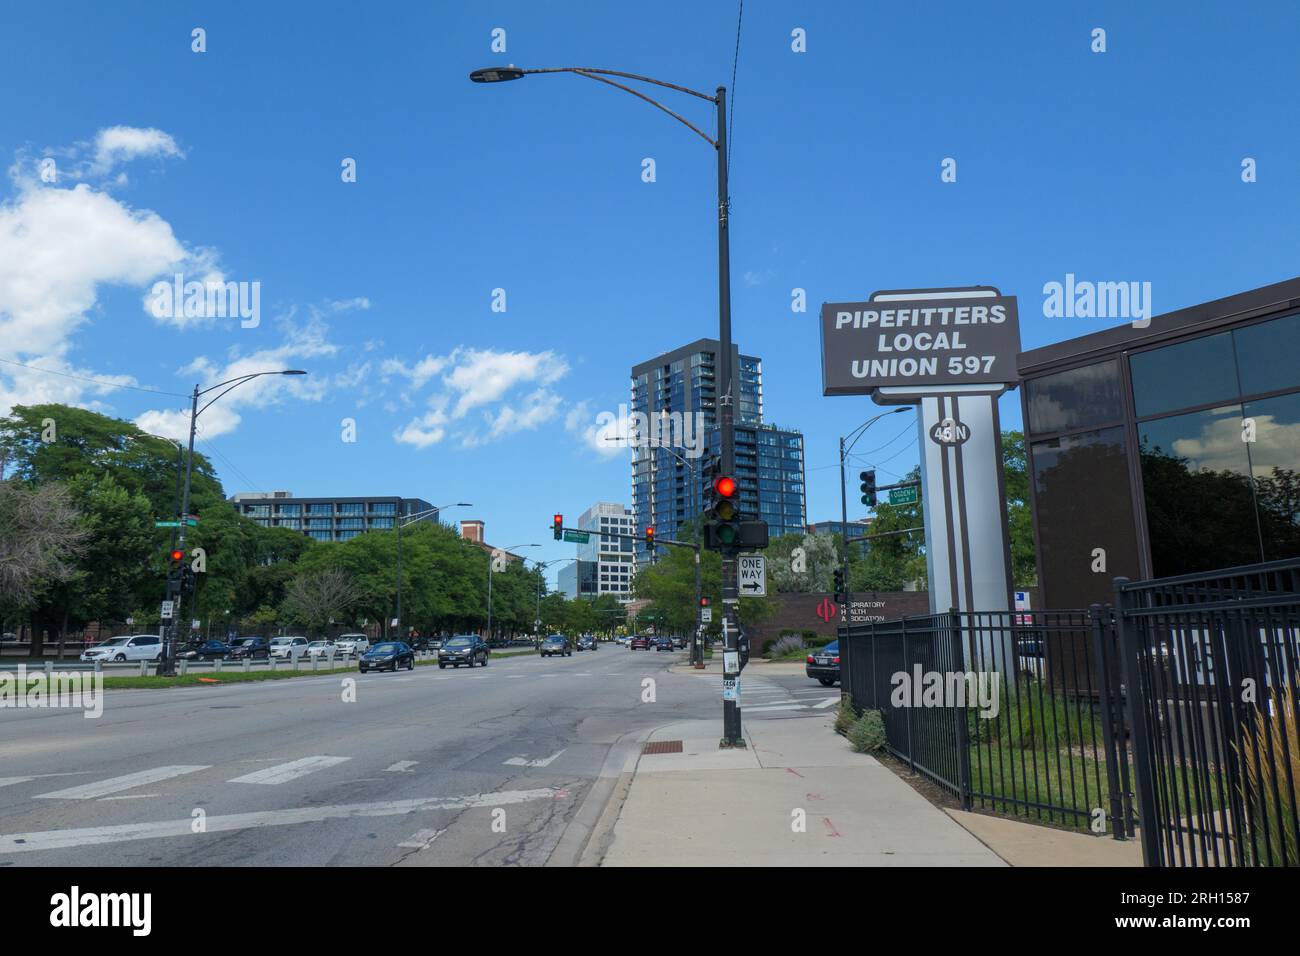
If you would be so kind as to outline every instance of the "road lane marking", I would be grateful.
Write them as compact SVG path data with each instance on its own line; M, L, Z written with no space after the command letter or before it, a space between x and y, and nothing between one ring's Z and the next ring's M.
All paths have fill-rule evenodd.
M841 698L837 696L838 697L830 697L826 698L820 703L813 705L813 709L823 709L839 702Z
M52 792L36 795L34 799L94 799L140 786L183 775L210 769L210 765L170 765L104 780L93 783Z
M529 790L479 793L461 797L436 797L368 803L295 808L227 815L210 815L206 817L205 832L210 833L304 823L319 823L327 820L398 815L435 810L457 810L508 805L540 800L562 799L560 792L550 787ZM0 854L74 848L94 845L171 837L193 837L193 820L188 816L178 820L32 832L0 835Z
M150 798L162 796L160 793L148 793L144 794L131 794L111 796L100 798L100 802L135 799L146 798Z
M410 768L416 766L417 762L408 760L404 761L399 761L386 768L384 772L394 772L401 773L412 772Z
M425 849L429 846L441 835L447 830L443 829L423 829L418 831L407 840L397 844L398 848Z
M547 758L531 760L521 757L512 757L503 762L507 765L531 767L547 767L562 754L566 751L564 748Z
M229 780L228 783L243 783L267 785L278 785L344 762L352 758L327 756L312 756L266 768Z

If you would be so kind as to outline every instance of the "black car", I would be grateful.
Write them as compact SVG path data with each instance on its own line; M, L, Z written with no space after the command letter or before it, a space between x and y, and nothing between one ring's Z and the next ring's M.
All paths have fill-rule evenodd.
M543 640L540 647L540 656L547 657L556 655L563 656L572 656L572 648L566 636L554 633Z
M589 650L593 651L597 650L597 643L594 637L590 635L583 635L576 641L576 650L583 651Z
M252 660L269 658L269 640L259 637L242 637L234 640L229 646L229 657L233 660L240 660L247 659Z
M840 660L838 644L837 640L829 643L822 648L813 651L806 657L806 675L811 678L819 680L821 684L830 687L840 680Z
M441 670L450 664L457 668L463 664L472 668L476 662L487 667L490 650L485 641L477 635L458 635L444 640L438 651L438 663Z
M223 642L216 640L210 640L202 642L190 642L177 652L176 656L178 660L194 661L221 660L228 659L231 653L231 648Z
M415 664L414 650L406 643L398 641L384 641L373 646L359 659L359 669L362 674L372 670L389 670L396 672L401 666L413 671Z
M661 636L653 639L656 652L666 650L670 652L674 650L673 639L667 636Z

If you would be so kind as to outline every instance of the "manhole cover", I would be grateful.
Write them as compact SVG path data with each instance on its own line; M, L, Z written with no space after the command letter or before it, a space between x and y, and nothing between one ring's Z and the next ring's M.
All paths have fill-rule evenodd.
M668 740L664 741L654 741L646 743L643 747L643 754L658 754L681 753L683 749L683 742L680 740Z

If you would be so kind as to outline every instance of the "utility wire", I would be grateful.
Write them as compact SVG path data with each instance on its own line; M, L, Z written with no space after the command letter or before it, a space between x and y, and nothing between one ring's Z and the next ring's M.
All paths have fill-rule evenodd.
M36 367L28 364L6 359L0 359L0 363L21 367L40 372L88 382L109 388L134 390L147 393L185 398L190 397L182 393L176 393L163 390L123 384L81 375Z
M729 175L731 168L731 156L733 149L736 80L741 34L741 28L743 17L743 0L740 0L737 22L737 28L735 50L733 56L733 70L730 95L731 102L728 123L728 146L726 160Z

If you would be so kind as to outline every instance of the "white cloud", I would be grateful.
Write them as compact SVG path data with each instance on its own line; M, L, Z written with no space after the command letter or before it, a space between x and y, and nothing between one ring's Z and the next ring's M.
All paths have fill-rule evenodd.
M95 150L91 171L98 175L106 175L118 164L145 157L183 157L184 155L171 135L155 128L138 128L118 125L100 130L95 139Z
M579 437L587 447L603 458L610 459L623 456L629 446L629 418L613 412L603 412L593 417L588 400L584 400L572 406L566 415L564 424L566 431Z
M563 400L548 387L564 377L570 368L563 358L550 351L536 353L459 348L444 356L426 355L411 366L398 360L387 360L382 367L385 377L399 376L407 379L415 391L437 378L437 388L427 399L429 410L394 432L395 441L423 448L438 443L453 433L466 448L483 444L515 432L534 429L559 415ZM472 411L479 411L482 427L477 429L466 419ZM534 387L521 395L522 385Z

